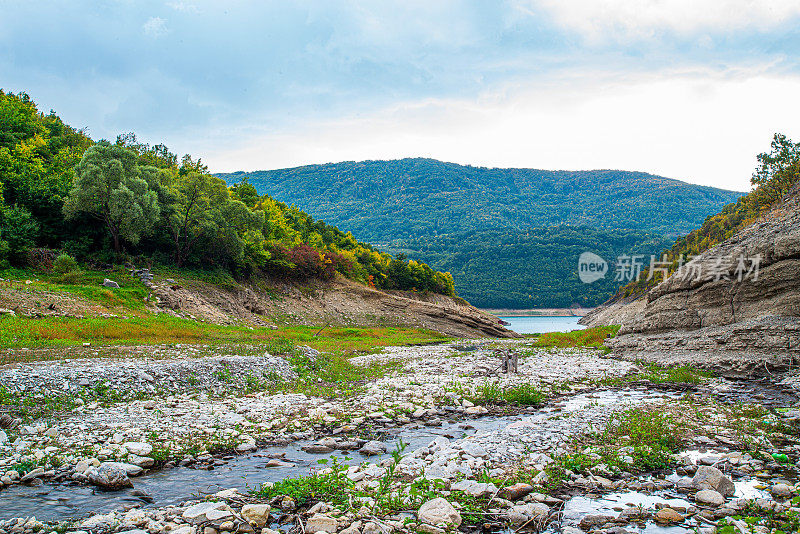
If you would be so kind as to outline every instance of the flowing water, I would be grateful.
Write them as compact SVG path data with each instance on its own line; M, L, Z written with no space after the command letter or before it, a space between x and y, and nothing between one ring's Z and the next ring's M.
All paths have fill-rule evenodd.
M299 441L288 445L267 447L250 454L224 457L210 470L179 467L154 471L133 479L135 489L108 491L72 483L46 483L40 486L15 485L0 491L0 519L35 516L40 520L59 520L84 517L93 513L104 513L121 508L137 506L165 506L224 489L235 488L244 491L265 483L308 474L314 467L320 467L319 459L336 459L343 464L354 465L367 461L378 463L402 443L406 445L405 451L409 452L428 445L435 438L441 436L457 439L502 429L525 429L529 432L547 433L549 418L605 406L620 407L677 395L660 391L633 389L597 390L562 398L541 409L531 409L515 415L468 418L456 413L430 426L414 423L402 427L381 429L380 439L386 443L389 451L385 454L366 458L356 452L337 451L327 454L310 454L301 449L313 441ZM657 502L687 506L679 495L664 493L654 496L633 492L610 494L598 497L578 496L566 501L563 516L564 524L572 524L588 513L604 513L629 503L651 505ZM780 395L773 390L758 394L758 387L734 383L722 388L726 400L735 400L737 394L748 399L759 394L770 402ZM766 493L756 488L757 480L737 481L737 495L744 497L769 497ZM668 534L680 531L650 524L637 532ZM270 458L280 458L291 465L281 467L265 467ZM691 451L684 454L692 458L701 454Z

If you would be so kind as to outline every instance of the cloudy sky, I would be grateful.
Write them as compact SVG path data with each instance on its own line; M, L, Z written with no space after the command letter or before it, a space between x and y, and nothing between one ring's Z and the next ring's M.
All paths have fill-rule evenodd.
M86 127L94 138L114 138L119 132L134 131L146 142L165 142L173 151L201 156L214 171L255 170L334 161L422 156L473 165L559 169L615 168L647 171L693 182L740 190L748 189L756 153L767 149L776 130L800 140L800 3L796 0L599 0L419 1L172 1L0 0L0 88L28 92L44 110L53 109L72 125Z

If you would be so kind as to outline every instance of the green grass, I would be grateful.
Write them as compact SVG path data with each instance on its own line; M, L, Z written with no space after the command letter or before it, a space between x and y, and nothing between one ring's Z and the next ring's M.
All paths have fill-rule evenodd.
M41 317L36 318L0 316L0 349L76 346L86 342L101 345L113 345L187 343L205 344L228 343L262 343L267 351L285 353L296 345L307 345L322 351L334 352L344 355L372 352L377 348L396 345L410 345L449 341L448 337L432 331L400 327L327 328L318 335L319 327L294 326L275 329L202 323L162 314L138 317L110 318ZM42 355L15 353L0 354L0 364L38 358Z
M541 334L533 345L533 347L542 348L574 348L579 347L598 348L602 348L607 338L613 338L619 330L619 325L612 326L604 326L571 331L572 332L554 332Z
M606 378L598 381L598 385L611 386L616 386L632 382L644 381L648 381L654 384L663 384L668 383L697 385L702 383L713 377L713 374L699 369L692 366L668 367L661 366L657 364L637 361L637 364L643 371L627 376Z
M529 406L541 406L546 399L547 395L531 384L523 384L505 387L494 381L487 381L473 389L458 383L450 385L446 389L454 392L476 405L506 405Z
M111 272L97 271L81 271L77 273L62 274L18 269L8 269L0 272L0 277L9 280L16 280L23 283L12 283L5 286L0 285L0 289L6 287L15 290L33 294L41 294L43 304L46 304L47 297L45 293L64 294L76 297L109 309L140 310L146 307L145 298L148 293L147 288L137 279L130 276L126 271L118 269ZM121 287L113 290L101 286L105 278L113 279L119 283ZM30 280L31 284L25 284L25 280Z

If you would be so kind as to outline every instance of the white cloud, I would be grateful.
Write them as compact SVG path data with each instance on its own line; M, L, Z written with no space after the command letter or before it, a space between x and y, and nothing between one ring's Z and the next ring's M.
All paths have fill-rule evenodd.
M176 11L188 13L199 13L198 7L192 3L188 2L182 1L168 2L166 5Z
M217 140L190 142L192 152L204 155L214 171L255 170L335 161L425 156L458 163L504 167L528 167L572 170L605 168L646 171L696 183L738 190L747 190L757 153L768 149L772 134L778 130L800 139L800 108L787 106L800 91L800 77L773 77L758 71L747 73L696 71L624 78L598 74L564 76L549 83L505 88L473 100L432 99L398 105L371 116L347 118L332 122L307 124L291 133L254 136L228 132L211 136ZM217 144L224 136L230 145L223 149Z
M156 38L160 37L168 33L168 29L166 27L166 20L159 17L151 17L144 23L142 27L145 34L151 37Z
M665 31L686 35L701 32L727 32L749 28L765 30L778 26L800 15L800 3L796 0L519 0L528 12L539 13L543 11L550 14L560 25L577 31L591 39L648 38Z

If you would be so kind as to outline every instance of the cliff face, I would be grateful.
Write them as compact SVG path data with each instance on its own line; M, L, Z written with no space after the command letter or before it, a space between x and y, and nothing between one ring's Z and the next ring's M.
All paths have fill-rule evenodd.
M613 304L598 311L586 321L592 324L623 324L618 337L611 342L612 348L621 355L655 361L664 364L693 364L732 374L745 374L787 367L800 357L800 189L796 188L785 200L736 235L688 262L682 272L675 273L637 301Z

